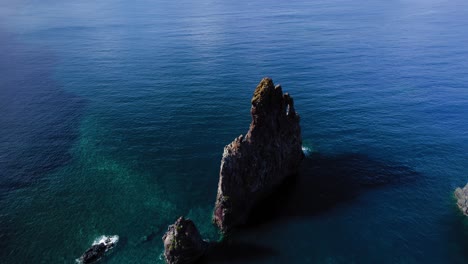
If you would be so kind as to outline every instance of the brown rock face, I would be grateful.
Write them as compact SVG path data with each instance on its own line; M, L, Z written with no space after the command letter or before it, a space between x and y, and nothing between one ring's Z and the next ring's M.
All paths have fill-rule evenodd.
M463 213L464 215L468 216L468 183L465 187L461 188L456 188L455 193L454 193L457 200L457 204L459 208Z
M299 116L295 111L292 97L288 93L283 94L281 86L275 86L270 78L263 78L253 94L251 111L252 119L249 130L245 137L241 135L230 144L225 147L221 163L219 184L213 219L215 223L223 233L228 232L231 228L245 223L252 208L261 200L267 196L290 175L296 174L303 158L301 132L299 122Z
M196 262L204 253L208 245L208 243L204 241L195 225L191 220L180 217L174 224L169 226L167 231L162 238L164 245L164 253L165 259L168 264L188 264Z

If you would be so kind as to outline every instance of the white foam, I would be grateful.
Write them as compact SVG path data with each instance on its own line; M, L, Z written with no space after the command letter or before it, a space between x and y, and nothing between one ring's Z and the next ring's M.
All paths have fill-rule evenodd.
M107 246L111 245L115 245L119 240L119 236L118 235L110 236L106 236L104 235L99 237L95 240L94 241L92 245L97 245L103 243Z
M312 149L308 147L304 146L302 146L302 150L305 156L310 156L311 152L312 154Z

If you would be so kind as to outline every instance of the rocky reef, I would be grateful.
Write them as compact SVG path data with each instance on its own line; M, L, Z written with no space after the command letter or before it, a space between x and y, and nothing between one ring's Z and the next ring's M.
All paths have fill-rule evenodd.
M98 261L111 249L116 245L119 239L119 237L115 235L116 236L102 236L94 241L91 247L85 251L85 252L80 258L75 261L78 263L83 264L87 264L94 263Z
M467 216L468 216L468 183L465 187L461 188L457 188L454 193L457 200L457 204L460 210Z
M304 157L302 149L301 129L299 123L300 119L294 108L293 98L287 93L283 94L282 87L274 84L270 78L263 78L256 88L251 103L251 111L252 121L246 136L241 135L225 147L221 162L217 196L214 211L213 221L218 226L222 233L227 233L234 227L245 224L252 209L262 200L270 194L289 176L296 174L299 166Z
M169 226L167 231L162 238L164 245L164 256L167 264L188 264L196 262L204 253L208 246L207 242L203 240L198 230L195 225L191 220L180 217L174 224Z

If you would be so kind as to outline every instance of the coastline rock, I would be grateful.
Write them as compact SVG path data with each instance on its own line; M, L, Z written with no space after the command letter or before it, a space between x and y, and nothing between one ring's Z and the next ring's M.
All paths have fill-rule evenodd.
M457 200L457 204L459 208L463 213L464 215L468 216L468 183L465 187L461 188L457 188L454 193Z
M101 236L101 237L95 240L90 248L86 250L84 254L78 259L77 258L77 263L86 264L94 263L98 261L111 249L116 245L120 237L116 236Z
M294 108L293 98L286 93L284 95L281 86L275 86L270 78L263 78L256 88L252 100L251 112L252 120L250 127L245 137L241 135L224 148L221 164L218 190L214 212L213 221L224 234L230 231L233 227L245 224L249 214L255 205L270 194L289 176L296 174L303 157L301 131L299 123L300 119Z
M199 259L204 253L208 246L207 242L203 240L198 230L195 225L191 220L180 217L174 224L169 226L167 231L162 238L164 245L164 255L167 264L186 264L193 263Z

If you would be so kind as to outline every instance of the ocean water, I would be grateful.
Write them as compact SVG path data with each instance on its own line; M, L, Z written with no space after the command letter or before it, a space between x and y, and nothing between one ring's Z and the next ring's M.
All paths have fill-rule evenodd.
M220 237L211 223L223 147L248 129L250 118L250 98L261 77L269 76L293 96L301 119L304 147L309 153L298 176L255 214L250 224L237 232L231 241L203 259L201 263L468 263L468 224L455 205L453 189L468 183L468 2L461 0L437 0L365 1L361 0L275 1L147 1L64 1L2 0L0 4L0 263L73 263L100 235L120 235L119 245L102 263L162 263L162 234L182 214L194 220L204 237L215 242Z

